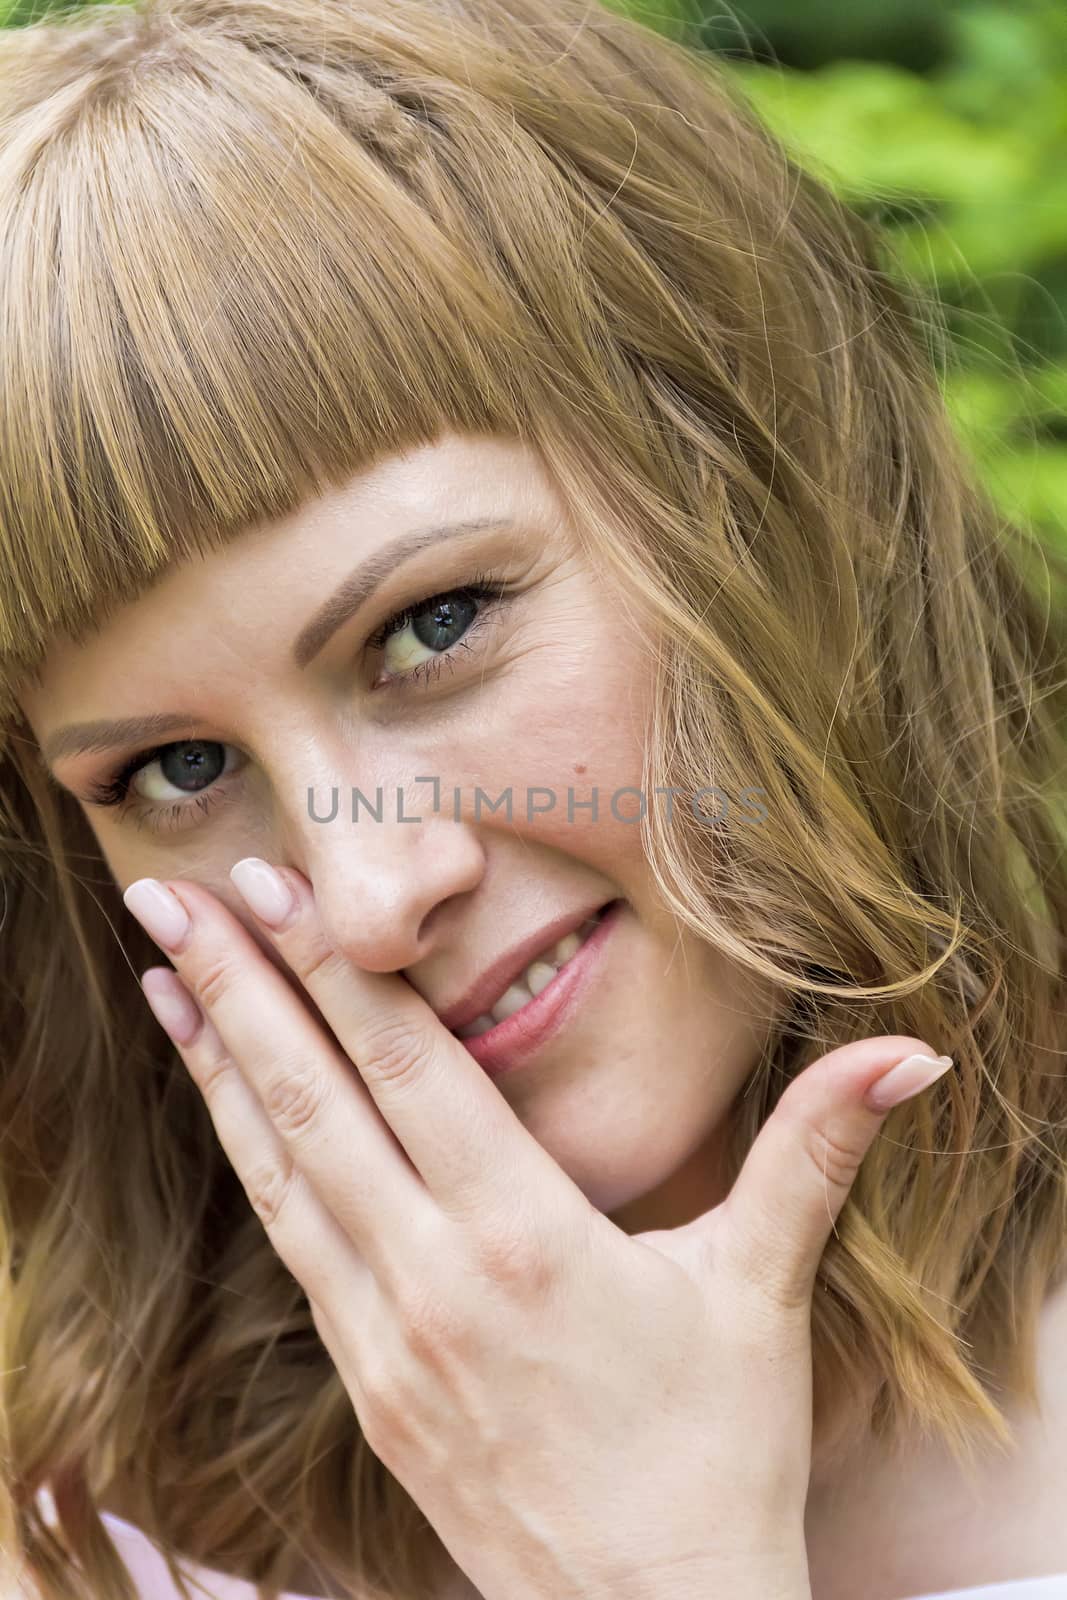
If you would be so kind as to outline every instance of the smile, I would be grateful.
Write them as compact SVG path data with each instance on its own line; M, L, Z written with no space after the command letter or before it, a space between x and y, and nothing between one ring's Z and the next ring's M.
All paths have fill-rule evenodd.
M601 958L627 902L617 899L605 905L567 936L544 948L503 993L490 1010L454 1032L483 1069L494 1079L532 1060L573 1014L603 968Z
M610 906L605 906L595 915L587 919L581 926L540 953L504 991L496 1002L484 1013L462 1028L456 1030L456 1037L463 1039L483 1034L516 1013L545 990L561 970L576 954L593 932Z

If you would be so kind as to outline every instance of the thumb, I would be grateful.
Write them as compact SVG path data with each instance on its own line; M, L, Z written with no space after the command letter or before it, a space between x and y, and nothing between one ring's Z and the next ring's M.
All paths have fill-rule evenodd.
M954 1065L952 1056L936 1056L923 1041L907 1036L879 1036L835 1048L805 1069L790 1083L754 1141L736 1181L718 1211L717 1254L722 1237L739 1272L785 1308L809 1305L819 1262L861 1164L890 1108L928 1087Z

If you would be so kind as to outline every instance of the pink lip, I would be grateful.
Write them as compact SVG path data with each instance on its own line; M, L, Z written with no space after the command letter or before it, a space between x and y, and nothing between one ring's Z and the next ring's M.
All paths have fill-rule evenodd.
M495 1078L524 1064L560 1028L575 1009L595 970L624 903L620 900L612 904L589 937L542 992L506 1019L485 1032L459 1041L491 1077Z
M588 909L562 914L503 954L480 977L461 999L438 1014L439 1020L453 1034L487 1012L505 991L526 969L536 957L571 933L576 931L591 917L598 915L605 901Z

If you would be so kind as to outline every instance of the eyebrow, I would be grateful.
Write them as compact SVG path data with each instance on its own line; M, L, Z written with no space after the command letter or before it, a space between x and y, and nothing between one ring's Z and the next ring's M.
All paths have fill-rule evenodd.
M414 529L382 548L351 572L299 633L292 647L291 658L301 671L318 655L337 630L366 603L397 567L430 545L477 532L514 526L511 518L482 518L461 520ZM100 720L61 726L42 741L38 757L46 767L60 758L78 754L97 753L122 745L157 741L196 720L196 713L166 712L114 720Z
M301 631L292 648L292 659L299 669L305 668L346 620L361 608L397 567L427 546L472 533L511 526L511 519L482 518L451 522L412 530L375 553L350 574Z

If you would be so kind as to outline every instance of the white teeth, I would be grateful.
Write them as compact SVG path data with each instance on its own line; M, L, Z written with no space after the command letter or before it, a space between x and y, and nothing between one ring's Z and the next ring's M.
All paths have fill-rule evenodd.
M489 1011L457 1031L457 1037L462 1039L476 1036L487 1031L518 1011L544 990L557 974L558 969L573 957L597 924L599 918L591 917L577 931L566 936L548 951L535 959L521 976L515 980Z
M537 997L556 975L557 968L545 960L539 960L532 963L525 973L525 981L533 996Z
M491 1015L500 1023L519 1010L530 1001L531 994L525 983L521 981L516 981L506 990L504 994L491 1008Z
M462 1038L472 1037L485 1032L496 1025L495 1020L491 1015L483 1014L472 1022L461 1029L457 1033L457 1037Z
M568 935L561 939L550 953L548 959L561 965L572 957L580 947L582 941L577 932Z

